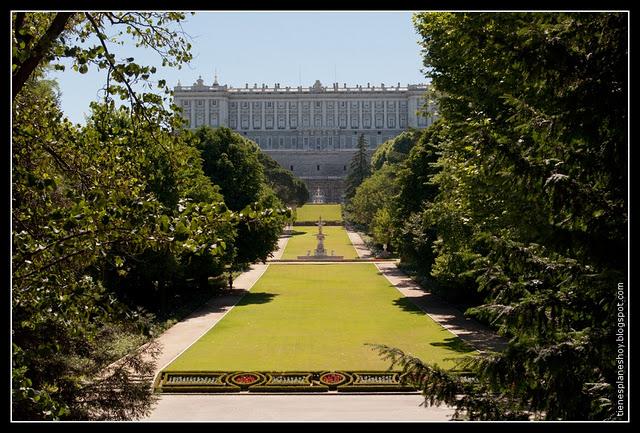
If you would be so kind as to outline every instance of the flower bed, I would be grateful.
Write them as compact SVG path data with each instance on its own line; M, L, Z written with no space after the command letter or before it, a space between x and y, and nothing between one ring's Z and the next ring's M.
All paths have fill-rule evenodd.
M319 378L320 383L328 386L334 388L340 385L347 383L352 378L348 374L344 373L334 372L329 372L321 375Z
M265 376L259 373L243 373L231 374L227 379L227 383L228 383L240 386L243 389L247 389L252 386L264 383L266 379Z
M363 371L347 372L326 371L318 372L301 372L162 372L156 380L155 387L156 391L164 393L181 392L210 393L247 391L254 392L325 392L330 390L344 392L383 392L414 391L412 387L400 384L398 372Z

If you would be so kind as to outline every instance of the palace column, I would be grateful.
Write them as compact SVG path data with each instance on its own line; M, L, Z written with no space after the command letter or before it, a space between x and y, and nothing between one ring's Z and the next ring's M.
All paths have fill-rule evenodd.
M209 98L205 98L204 103L205 107L204 108L204 115L205 119L204 120L203 125L207 125L212 126L210 120L210 103L211 99Z
M197 104L195 99L193 99L189 102L191 103L190 124L190 128L195 128L196 120L196 106Z

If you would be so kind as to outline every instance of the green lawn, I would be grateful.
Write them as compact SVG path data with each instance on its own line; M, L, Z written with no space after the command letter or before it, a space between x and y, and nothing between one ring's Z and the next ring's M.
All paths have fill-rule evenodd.
M305 204L305 205L297 209L297 216L296 221L300 222L317 221L321 215L324 221L342 221L341 210L341 204Z
M282 257L282 259L297 259L298 256L306 255L309 249L312 256L317 245L317 239L315 236L318 232L318 226L294 226L292 235L288 242ZM332 249L337 257L343 255L345 259L350 259L357 258L358 256L348 237L346 230L341 226L323 226L323 233L325 234L324 245L327 252L330 256Z
M468 354L472 350L452 334L433 321L392 286L380 273L372 263L359 264L271 265L249 293L214 327L168 366L164 371L307 371L330 370L385 370L390 366L364 343L379 343L398 347L427 361L435 362L446 368L453 367L453 362L444 359Z

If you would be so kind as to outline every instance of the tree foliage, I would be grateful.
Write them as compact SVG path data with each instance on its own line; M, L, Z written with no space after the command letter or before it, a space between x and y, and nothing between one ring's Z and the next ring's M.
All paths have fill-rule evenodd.
M435 230L429 240L434 256L430 271L435 280L453 286L472 285L484 296L484 302L467 313L489 323L510 340L506 351L475 356L465 366L472 374L459 379L389 348L381 350L405 367L406 378L421 387L430 401L443 401L456 407L458 416L474 419L521 419L532 418L571 420L614 419L617 407L614 326L617 282L626 284L627 182L626 176L627 110L627 17L621 13L421 13L414 15L414 22L422 40L425 67L439 96L440 131L429 140L429 146L415 147L400 176L399 215L419 215L418 226Z
M261 152L255 143L226 127L212 128L204 126L193 132L192 144L201 150L204 172L214 184L218 185L227 205L232 210L238 212L238 235L231 255L234 269L240 269L247 264L260 260L264 261L277 244L277 240L283 225L290 212L277 197L265 178L263 166L260 161Z
M294 175L291 171L281 166L272 158L264 152L260 152L258 157L263 167L265 177L268 184L282 202L287 205L292 205L301 206L309 200L309 192L305 183Z
M111 52L113 43L119 44L124 36L133 40L136 46L151 50L158 54L163 66L180 68L183 63L191 60L190 47L187 36L180 27L180 23L185 17L185 13L175 12L77 12L37 13L17 12L12 15L12 94L14 99L29 78L37 68L47 65L62 71L66 67L59 62L63 59L72 60L72 70L85 74L91 66L106 71L105 100L116 94L123 100L128 100L132 108L147 122L164 121L163 98L152 92L137 93L136 84L143 83L149 91L154 88L170 93L164 80L158 80L154 87L150 85L150 80L157 67L140 65L131 57L119 59Z
M386 166L381 169L374 171L372 175L364 180L356 190L356 193L349 203L345 206L348 213L350 222L369 228L374 216L379 209L391 206L395 195L398 191L397 178L395 167L390 166Z
M357 150L352 158L345 182L345 196L348 201L354 196L357 188L371 173L367 151L367 143L364 134L361 134L358 139L357 146Z
M106 33L121 28L140 45L157 51L166 65L175 66L190 58L187 41L168 27L184 18L180 13L30 13L13 14L13 38L12 175L13 185L12 208L12 418L26 420L74 419L132 419L147 414L153 402L150 383L157 346L143 344L153 337L154 311L168 302L169 295L190 289L194 282L207 287L208 279L237 264L242 246L252 237L258 240L239 258L247 262L265 258L276 243L279 230L289 214L263 180L257 157L247 146L230 155L245 155L256 175L245 180L238 196L256 201L235 213L224 201L229 184L214 185L203 166L206 156L194 145L192 133L183 130L180 114L164 109L162 98L154 93L135 93L136 81L147 82L155 68L135 64L133 59L117 60L109 50L117 35L107 38ZM91 64L107 71L105 100L94 104L86 126L74 125L62 115L52 83L42 79L42 71L64 57L72 57L80 74ZM110 95L117 94L131 105L118 108Z
M220 186L221 192L225 198L225 203L233 210L238 211L258 200L262 186L265 182L264 171L258 156L260 151L256 144L237 133L226 127L214 128L203 126L195 131L193 143L201 152L204 163L204 172L211 179L213 183Z
M94 406L86 401L88 391L95 383L90 380L115 356L124 355L142 341L134 338L143 318L127 310L108 289L102 276L107 266L125 267L126 256L111 254L115 250L133 253L156 234L155 214L161 210L161 204L145 190L145 184L138 174L142 160L131 142L117 144L100 142L95 134L84 134L62 117L53 101L30 94L28 84L19 94L14 105L13 154L13 301L12 309L14 362L13 413L17 419L85 418L94 410L101 411L103 401L95 399ZM130 408L124 412L129 416L138 416L148 410L150 403L148 385L143 392L132 393L133 376L124 374L115 382L128 391L120 395ZM134 341L118 343L116 329L128 330ZM134 375L150 371L148 363L138 362Z
M420 132L420 130L410 130L404 131L400 134L386 141L376 149L371 158L371 167L373 171L379 170L386 165L394 165L403 161L409 153L412 147L416 144Z

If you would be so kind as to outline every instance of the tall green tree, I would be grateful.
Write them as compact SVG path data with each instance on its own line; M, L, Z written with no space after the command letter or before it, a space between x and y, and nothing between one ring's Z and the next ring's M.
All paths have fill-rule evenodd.
M156 216L163 206L147 189L147 180L140 177L142 153L136 141L115 139L132 133L115 125L106 138L93 134L83 134L62 115L57 98L42 76L45 67L64 68L58 62L64 58L72 58L74 70L84 74L90 66L105 70L105 100L109 106L113 94L131 102L129 116L140 139L144 136L156 144L161 141L149 129L159 124L176 125L174 115L164 110L161 96L135 92L136 81L149 79L155 68L137 65L132 58L118 60L109 49L118 36L106 37L107 28L127 30L140 45L156 50L165 63L175 65L190 58L187 41L169 28L185 17L178 13L60 13L18 12L12 14L12 181L12 247L12 411L14 419L131 419L148 413L152 400L148 384L135 379L151 374L153 363L144 360L134 349L146 339L138 330L144 326L141 317L121 303L105 285L103 270L110 263L117 267L126 265L122 256L110 254L117 244L131 253L154 237ZM123 356L127 358L114 370L104 372L105 365ZM92 36L96 42L92 45L87 42Z
M466 361L464 367L473 374L462 379L388 347L381 350L404 368L408 378L422 388L428 402L445 402L457 408L456 416L472 419L513 419L596 420L617 418L615 339L616 286L612 281L626 282L627 220L626 188L628 27L625 13L422 13L414 15L415 26L422 38L424 63L435 88L440 92L439 111L446 129L437 146L437 170L428 180L437 188L437 196L423 199L425 223L437 229L433 275L440 279L447 275L472 277L485 299L483 304L467 312L491 324L510 340L504 352L481 354Z
M204 167L204 173L211 179L214 184L218 185L227 205L231 210L238 211L257 201L265 180L263 167L259 160L260 151L256 144L246 139L239 134L226 127L214 128L203 126L195 131L193 135L193 143L201 151Z
M345 196L348 201L354 196L357 188L371 173L367 151L367 143L364 134L361 134L358 139L357 145L357 149L352 159L346 179L345 184Z
M372 175L365 179L356 190L356 193L349 203L345 207L349 216L349 220L354 223L369 229L375 215L378 210L384 208L390 208L395 205L394 196L398 193L397 168L395 165L387 165L382 168L374 171Z
M233 271L242 269L248 264L259 260L264 261L275 248L281 230L290 214L268 184L260 158L261 151L255 143L226 127L212 128L206 126L200 128L193 133L191 141L200 151L202 156L204 173L219 187L227 206L236 213L236 227L238 232L234 244L230 246L229 258Z
M385 165L394 165L403 161L407 156L412 147L416 144L421 133L421 131L413 129L410 129L386 141L376 149L371 158L371 166L373 171L379 170Z
M153 400L149 384L154 362L142 357L138 347L149 339L149 318L131 302L133 290L148 290L146 284L130 284L128 292L121 289L134 278L147 284L170 276L173 282L228 264L240 217L227 209L216 186L203 174L200 152L183 139L180 116L165 109L162 98L154 93L136 93L136 81L148 81L156 68L138 65L132 58L117 60L110 48L120 27L140 45L157 51L165 65L174 66L190 58L187 41L168 28L185 17L175 13L19 13L13 14L12 199L12 413L15 420L77 419L135 419L149 412ZM41 79L43 68L54 65L64 56L74 58L74 69L83 74L92 66L106 70L104 102L92 105L92 114L85 128L73 125L64 117L51 86ZM242 217L243 223L267 223L272 219L266 211ZM131 104L116 110L113 98L115 94ZM121 357L124 362L107 372L105 367ZM159 269L165 262L176 266L161 275ZM155 266L158 274L144 278L139 277ZM116 34L107 39L106 32L114 30ZM87 46L93 36L97 43Z
M287 205L294 205L301 206L309 200L309 192L305 183L294 175L293 172L281 166L272 158L264 152L259 152L258 157L263 167L265 177L267 182L281 201Z

